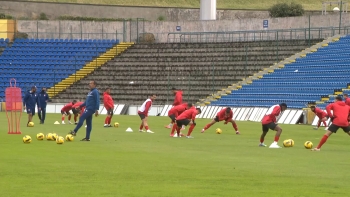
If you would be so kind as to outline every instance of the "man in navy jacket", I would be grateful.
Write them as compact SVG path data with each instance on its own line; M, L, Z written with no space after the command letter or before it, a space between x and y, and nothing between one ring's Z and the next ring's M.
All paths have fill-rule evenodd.
M83 124L86 119L86 137L81 140L82 141L90 141L90 135L92 128L92 118L94 113L96 117L97 117L99 113L100 99L100 94L98 90L96 89L96 85L97 85L95 81L90 81L89 86L90 90L84 103L77 108L80 109L85 106L85 109L82 115L80 116L79 121L75 129L68 133L75 136L78 131Z
M49 96L46 92L46 88L44 87L38 95L39 103L40 103L40 107L41 107L39 111L38 109L38 116L40 120L40 124L44 124L45 119L46 115L46 109L47 103L49 100Z
M39 111L41 109L37 93L36 92L36 86L33 86L30 91L27 91L23 99L23 103L24 109L26 109L28 116L28 120L27 127L29 122L32 122L32 118L35 114L35 106L37 105Z

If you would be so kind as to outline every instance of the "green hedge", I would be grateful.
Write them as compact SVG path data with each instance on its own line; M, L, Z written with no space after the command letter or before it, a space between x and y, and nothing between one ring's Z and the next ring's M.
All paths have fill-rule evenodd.
M304 10L301 4L298 4L293 2L289 4L285 3L278 3L269 8L268 10L271 17L288 17L301 16L304 14Z
M13 17L9 15L3 14L5 13L0 13L0 19L13 19Z

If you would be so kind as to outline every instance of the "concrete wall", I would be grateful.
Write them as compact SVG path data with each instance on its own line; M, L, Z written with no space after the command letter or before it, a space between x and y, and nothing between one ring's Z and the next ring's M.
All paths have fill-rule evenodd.
M91 22L69 21L17 21L17 28L19 32L25 32L29 34L31 38L71 38L78 39L82 38L97 39L115 39L116 37L123 41L135 41L137 37L140 33L146 32L154 34L158 42L179 41L179 35L167 35L171 32L180 33L176 30L176 26L181 26L181 32L225 32L232 31L261 30L262 34L269 34L263 30L263 19L253 19L239 19L231 20L209 21L192 21L172 22L168 21L148 22L137 21L127 22ZM269 19L269 29L284 29L309 28L309 16L301 17L279 18ZM335 30L339 25L339 15L323 15L319 16L310 16L310 27L334 27ZM349 14L344 14L342 18L342 26L350 26ZM298 34L303 37L308 32L300 31L291 33L285 32L286 37L290 35L294 37ZM330 31L317 31L311 32L314 37L320 34L330 34ZM246 35L238 33L234 35L241 37ZM206 37L215 36L214 34ZM273 32L270 36L274 36Z
M124 6L102 5L71 4L63 3L31 2L12 0L0 0L0 12L19 17L37 18L41 12L44 12L51 20L63 15L80 16L87 16L99 18L144 18L148 20L157 20L161 15L168 21L178 21L199 20L199 16L200 14L199 9L167 8L147 7L132 7ZM248 11L236 10L217 10L217 20L226 20L250 18L266 18L269 16L267 11L254 11L246 10ZM309 12L306 14L320 15L321 11L315 11L313 12Z

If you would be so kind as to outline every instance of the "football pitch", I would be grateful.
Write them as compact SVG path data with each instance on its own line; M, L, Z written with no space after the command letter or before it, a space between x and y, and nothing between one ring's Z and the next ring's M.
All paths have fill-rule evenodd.
M79 142L85 135L85 127L81 128L73 142L66 142L62 145L58 145L53 141L36 141L36 134L54 132L64 137L75 125L53 125L56 120L60 121L60 114L48 114L45 125L38 124L38 117L34 117L35 127L26 128L26 113L22 118L21 127L22 135L8 135L6 115L0 112L0 185L1 197L59 197L98 197L102 196L115 197L179 197L183 196L190 197L223 196L236 197L279 197L284 196L293 197L348 196L350 191L348 184L350 180L348 167L350 162L349 154L350 138L340 130L336 135L331 136L320 152L313 152L304 148L303 143L308 140L317 145L325 130L313 131L312 126L296 125L282 125L283 131L279 144L282 145L283 140L291 138L295 141L295 146L291 148L272 149L258 146L261 129L260 123L250 122L237 122L241 135L236 135L231 125L225 125L221 122L214 125L203 134L199 131L211 120L207 119L197 119L197 126L192 134L195 139L177 138L169 137L170 130L163 127L169 123L169 117L149 117L150 128L155 134L138 133L140 121L138 116L114 116L112 122L120 122L120 128L103 128L105 116L93 117L93 129L90 142ZM264 143L270 145L276 132L270 131ZM24 144L21 139L25 135L30 135L33 139L32 143ZM223 134L215 134L215 128L222 128ZM133 129L133 133L124 132L129 126Z

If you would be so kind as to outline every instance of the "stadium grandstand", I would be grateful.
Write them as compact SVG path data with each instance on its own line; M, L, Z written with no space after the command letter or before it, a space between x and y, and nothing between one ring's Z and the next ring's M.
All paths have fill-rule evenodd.
M27 91L33 84L39 87L49 87L48 91L54 103L65 103L73 99L84 99L86 92L85 84L90 80L98 80L100 89L111 87L116 89L112 94L120 103L129 104L139 104L144 99L144 95L151 91L159 95L158 103L163 104L171 104L170 88L175 87L184 90L184 100L194 103L203 98L257 73L267 69L276 62L281 61L303 50L309 46L320 42L323 39L303 40L280 40L278 52L273 42L269 41L214 43L210 42L190 43L158 43L150 44L128 43L121 43L117 40L59 39L17 39L12 42L7 39L0 39L0 46L3 51L0 57L0 62L2 69L0 80L1 87L0 97L4 97L4 89L8 86L9 78L16 78L18 86ZM292 108L302 108L310 104L316 103L323 108L327 102L331 102L334 94L340 94L348 89L347 74L347 51L350 37L345 36L320 48L312 53L308 53L289 64L285 64L283 68L272 70L256 79L210 102L201 102L207 105L241 107L267 107L276 103L285 102ZM342 76L337 81L330 81L335 76Z

